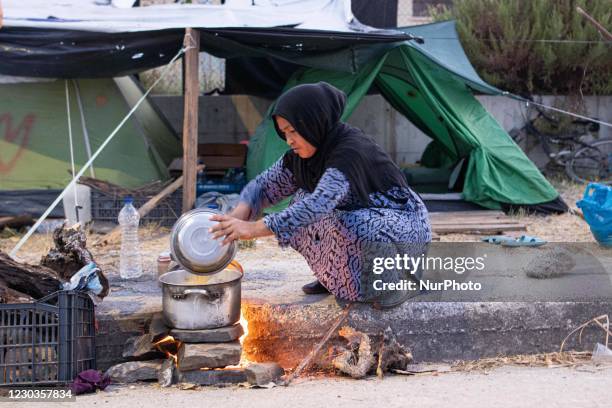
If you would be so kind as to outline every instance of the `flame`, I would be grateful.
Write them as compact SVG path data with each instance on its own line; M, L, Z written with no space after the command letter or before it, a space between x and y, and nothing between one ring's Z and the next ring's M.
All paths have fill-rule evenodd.
M176 367L178 368L179 364L178 363L178 356L177 358L178 350L182 343L178 340L176 340L172 335L167 335L153 344L157 349L164 353L168 357L172 357L174 361ZM172 352L171 350L176 350L176 352Z
M239 338L239 342L242 347L245 340L248 335L249 331L249 324L241 309L240 319L239 322L243 329L243 335ZM239 364L235 367L245 367L247 366L252 362L247 358L247 354L243 347Z
M239 339L240 344L243 345L246 338L249 332L248 326L249 326L248 322L244 316L243 312L241 310L240 318L239 322L243 329L243 334Z
M153 343L153 346L157 347L165 343L170 343L170 342L174 343L178 342L177 341L174 337L170 335L166 335L166 336L157 341Z

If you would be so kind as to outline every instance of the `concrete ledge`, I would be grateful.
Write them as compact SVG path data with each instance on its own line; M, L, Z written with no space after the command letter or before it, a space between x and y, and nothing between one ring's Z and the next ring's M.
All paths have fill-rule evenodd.
M400 341L409 346L416 360L433 362L488 357L500 355L526 354L558 351L562 341L568 333L582 323L598 315L612 312L612 302L581 302L509 303L499 302L477 303L406 303L393 310L379 311L365 305L354 307L346 323L377 338L387 326L391 327ZM246 309L246 317L251 327L244 348L249 357L276 361L287 367L294 367L321 337L341 311L340 307L322 303L311 305L250 305ZM566 343L569 349L591 350L595 341L603 341L603 330L592 327L584 331L582 345L577 344L575 337Z
M355 305L346 323L377 338L388 325L392 328L399 340L411 348L416 361L443 361L505 355L558 351L564 337L579 325L601 314L612 314L612 252L594 246L592 252L598 256L599 264L579 262L571 272L557 279L530 279L524 273L527 256L534 249L520 248L499 259L504 262L498 266L504 273L488 273L479 277L497 297L489 297L487 302L436 302L435 294L421 296L394 309L382 311L363 304ZM340 314L342 306L331 296L309 296L302 293L300 287L314 278L302 257L291 251L280 251L276 245L267 248L265 241L255 250L239 251L238 258L246 271L242 284L242 313L249 322L248 334L242 349L251 361L276 361L286 368L294 367L311 349ZM125 360L121 356L127 337L144 333L148 328L152 315L162 310L161 291L151 274L138 281L124 281L111 277L112 294L97 307L98 332L97 345L98 368L103 369ZM591 351L596 341L604 342L604 333L600 328L592 327L584 331L582 346L574 336L567 344L568 348ZM551 300L546 302L525 302L526 298ZM535 253L543 257L552 248Z
M531 303L514 302L454 303L412 302L387 311L376 310L366 305L355 305L346 323L377 338L387 326L391 327L400 341L409 346L416 360L433 362L488 357L499 355L525 354L558 351L562 341L567 334L582 323L598 315L612 312L612 302L553 302ZM249 333L244 344L244 352L251 361L275 361L287 368L294 367L323 336L327 329L340 314L342 308L331 296L323 298L313 296L313 303L273 304L244 300L243 314L249 322ZM143 333L150 323L151 315L158 310L120 317L99 315L99 329L97 339L98 368L103 369L124 360L121 356L125 340L130 336ZM577 336L566 343L568 349L591 350L596 341L603 342L603 330L591 326L584 332L582 345L577 343Z

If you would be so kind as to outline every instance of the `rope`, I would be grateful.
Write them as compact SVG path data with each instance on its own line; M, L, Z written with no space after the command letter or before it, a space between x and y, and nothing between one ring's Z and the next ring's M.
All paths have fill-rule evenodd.
M9 255L14 259L16 254L29 238L36 231L40 225L63 198L68 190L73 187L78 179L84 174L104 148L108 145L113 138L145 99L154 87L166 76L174 62L187 50L193 48L193 44L180 49L178 52L168 64L160 76L143 95L117 126L95 152L92 156L53 202L36 222L21 239L12 250Z
M85 118L83 105L81 97L80 88L78 84L77 80L72 80L73 86L75 88L77 100L81 121L82 130L88 159L91 158L92 153L91 152L91 147L87 128ZM93 165L90 169L90 173L91 177L95 178L95 173Z
M71 119L70 100L69 93L68 80L65 80L65 85L66 105L67 113L68 129L69 145L71 165L72 178L75 179L75 169L74 152L74 148L72 134ZM77 223L79 219L78 210L79 210L78 201L77 190L75 186L74 191L74 205L76 217Z
M612 41L594 40L574 40L552 39L505 39L507 38L493 39L487 38L475 37L478 41L491 42L503 42L526 43L540 43L581 44L599 44L612 45ZM457 40L457 37L423 37L424 41L431 40Z
M517 95L509 94L506 91L504 94L509 97L523 101L528 105L531 104L550 110L565 114L584 120L590 121L608 127L612 127L612 123L610 123L593 118L581 115L573 112L567 111L561 109L546 105L535 102L524 98Z

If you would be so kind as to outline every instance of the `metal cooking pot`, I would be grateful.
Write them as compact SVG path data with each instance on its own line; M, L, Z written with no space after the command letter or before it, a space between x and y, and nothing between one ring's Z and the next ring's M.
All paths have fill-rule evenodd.
M170 242L172 258L184 268L194 273L212 273L220 271L227 267L235 256L237 248L235 241L227 245L222 245L222 239L212 239L212 234L207 231L218 222L210 220L211 216L222 213L209 209L196 209L183 214L174 225L171 233Z
M193 274L188 271L181 269L165 273L158 279L162 285L163 299L163 313L168 323L174 328L194 330L217 328L232 325L240 320L242 266L236 261L232 261L228 267L214 274L201 275Z

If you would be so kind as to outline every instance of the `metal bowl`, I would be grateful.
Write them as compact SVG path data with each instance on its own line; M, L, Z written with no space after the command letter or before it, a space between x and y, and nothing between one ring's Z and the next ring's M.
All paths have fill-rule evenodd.
M195 209L184 214L179 218L173 227L170 239L170 244L172 256L183 268L195 273L212 273L225 269L233 259L237 250L235 241L228 245L222 245L222 238L212 240L212 235L208 230L218 222L212 221L210 217L221 213L211 209Z

